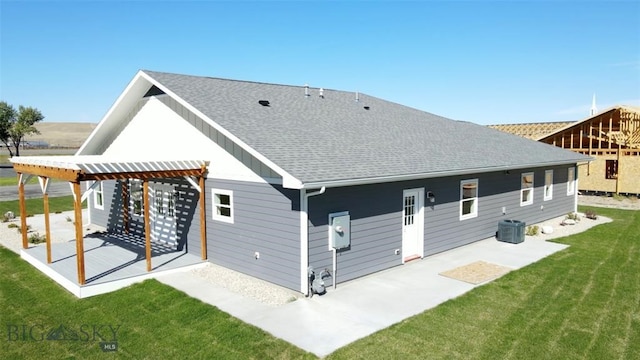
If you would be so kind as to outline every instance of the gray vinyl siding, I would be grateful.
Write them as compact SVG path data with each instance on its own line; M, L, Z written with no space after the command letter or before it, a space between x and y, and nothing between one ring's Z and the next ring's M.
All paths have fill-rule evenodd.
M477 241L495 236L499 221L505 219L517 219L532 224L563 215L573 210L574 196L567 196L567 166L518 171L485 173L472 176L462 176L327 189L325 194L309 198L309 264L316 269L332 269L332 253L328 248L327 222L329 213L344 211L349 211L351 218L351 247L337 253L337 282L342 282L402 264L402 255L396 255L394 250L402 248L402 198L404 189L422 188L435 194L435 203L426 202L424 210L424 255L428 256ZM478 217L460 221L460 180L479 179ZM532 205L520 206L521 173L534 171L534 201ZM553 200L543 201L544 175L546 170L554 170ZM502 214L502 207L506 207L506 214Z
M283 189L281 185L213 179L207 179L206 186L207 219L206 223L208 260L214 263L279 285L299 291L300 283L300 231L299 190ZM213 210L212 193L213 188L233 191L233 202L234 220L232 224L212 219ZM189 251L195 250L200 251L199 244L194 242L196 235L190 235ZM191 233L199 233L199 217L192 222ZM260 258L255 260L254 253L259 252Z
M103 183L103 191L104 209L102 210L94 207L94 194L92 194L87 198L88 202L88 208L91 213L91 223L100 226L107 228L109 225L110 214L113 212L117 212L121 205L121 197L119 189L115 189L117 182L114 180L105 180Z

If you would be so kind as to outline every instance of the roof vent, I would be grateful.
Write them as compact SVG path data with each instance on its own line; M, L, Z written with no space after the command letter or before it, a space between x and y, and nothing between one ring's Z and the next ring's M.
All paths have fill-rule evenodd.
M305 97L309 97L310 96L309 89L309 85L307 84L304 85L305 89Z
M366 110L370 110L370 106L364 106L365 111Z
M258 103L263 106L268 107L270 106L270 102L267 100L259 100Z
M355 92L355 102L359 102L359 92Z
M324 98L324 90L325 89L321 88L319 90L319 96L320 98Z

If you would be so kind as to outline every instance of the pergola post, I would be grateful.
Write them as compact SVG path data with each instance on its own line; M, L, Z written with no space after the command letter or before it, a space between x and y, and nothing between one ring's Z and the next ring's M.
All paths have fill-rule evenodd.
M85 284L85 273L84 250L83 242L82 215L82 202L80 181L73 182L74 204L75 225L76 245L77 267L78 282L81 286Z
M206 229L206 211L205 200L206 196L205 191L205 179L204 175L205 167L203 167L203 174L200 175L199 180L200 194L199 192L200 212L200 225L201 247L201 256L202 260L206 260L207 258Z
M128 181L122 180L121 181L122 204L123 224L125 234L129 234L129 220L130 222L129 213L129 194Z
M145 237L146 263L147 270L148 272L152 270L151 253L151 243L149 207L149 186L148 179L145 178L143 181L143 211L144 215Z
M24 250L28 248L27 228L26 213L26 207L25 198L23 177L23 173L17 173L18 179L18 184L19 202L20 212L21 224L22 246Z
M52 262L51 255L51 245L50 228L49 205L48 186L50 179L46 177L40 177L42 183L41 183L43 194L43 202L45 226L46 249L47 261L49 264Z

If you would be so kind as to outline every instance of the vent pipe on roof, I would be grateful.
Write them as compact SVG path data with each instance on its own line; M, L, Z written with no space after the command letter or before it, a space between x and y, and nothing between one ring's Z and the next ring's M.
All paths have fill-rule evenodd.
M320 98L324 98L324 90L325 89L321 88L319 90L319 96Z
M305 91L305 97L309 97L310 96L309 89L309 85L307 84L304 85Z
M359 102L359 92L355 92L355 102Z

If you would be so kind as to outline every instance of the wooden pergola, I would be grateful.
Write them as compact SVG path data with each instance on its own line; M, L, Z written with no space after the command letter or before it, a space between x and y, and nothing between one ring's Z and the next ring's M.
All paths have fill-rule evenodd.
M82 205L81 182L86 181L94 181L94 185L87 190L85 197L99 181L137 179L143 181L143 213L145 229L146 270L151 272L151 239L149 205L149 180L161 178L184 178L199 191L200 209L201 255L203 260L207 259L206 244L206 212L204 187L208 161L198 160L121 160L99 155L89 156L54 156L12 157L11 161L18 177L18 187L21 225L22 245L25 250L28 246L24 185L31 176L38 176L43 193L47 262L51 263L51 246L49 216L49 207L47 189L51 178L68 181L73 189L78 284L85 285L85 272L82 218ZM123 222L127 232L129 223L128 192L123 190Z

